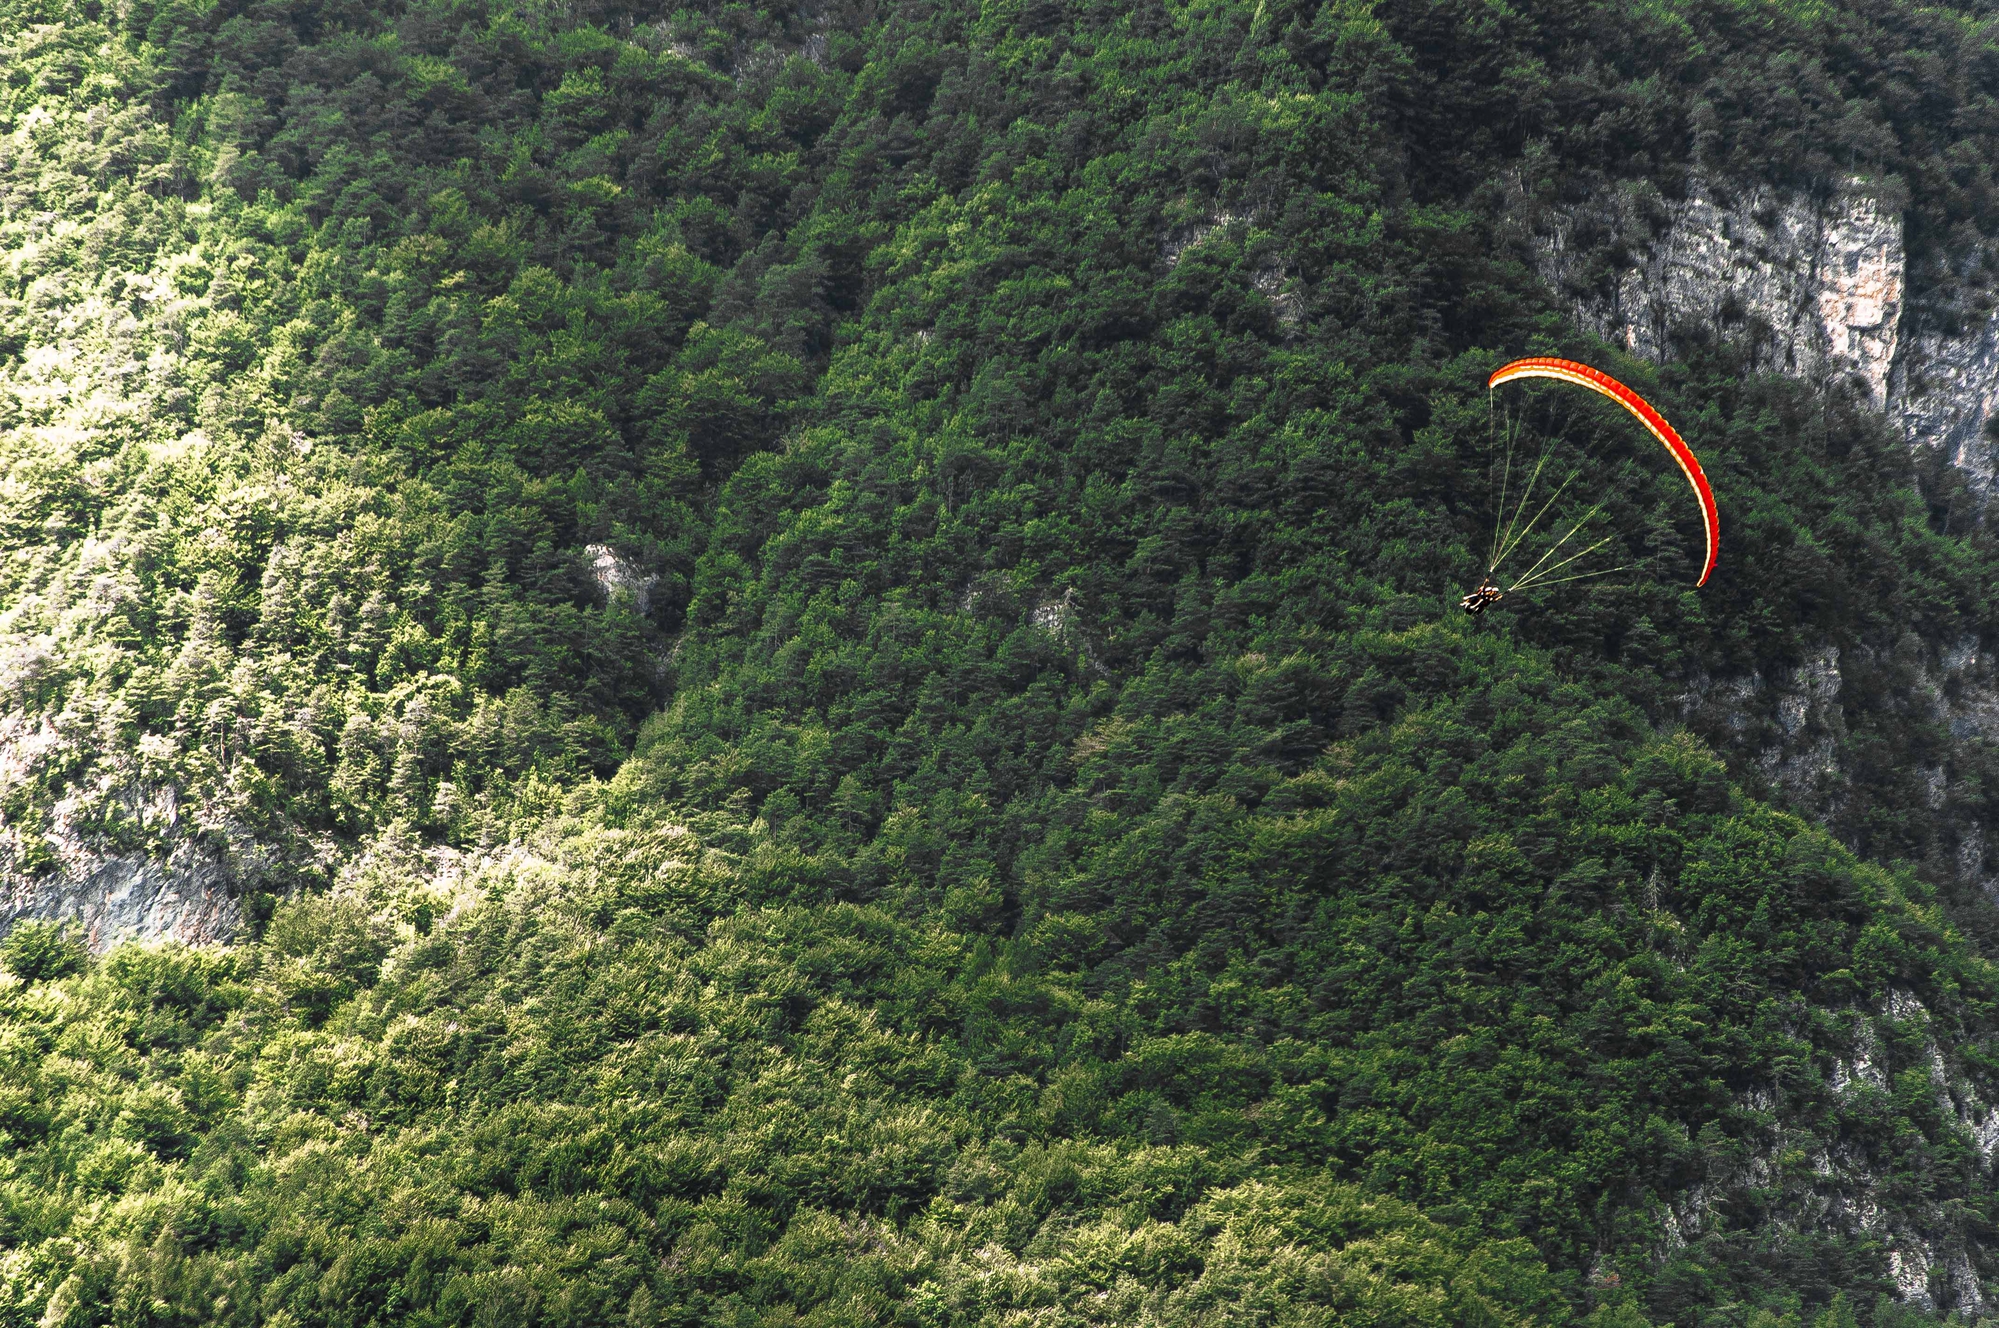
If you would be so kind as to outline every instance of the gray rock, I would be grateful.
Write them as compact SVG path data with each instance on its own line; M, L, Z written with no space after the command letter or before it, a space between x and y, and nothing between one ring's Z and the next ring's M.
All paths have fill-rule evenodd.
M659 579L654 575L643 575L630 563L621 557L607 544L590 544L584 550L591 559L592 575L607 601L619 594L629 594L633 599L635 611L642 616L648 612L650 592Z
M185 845L164 862L137 855L104 857L84 869L37 880L12 882L0 896L0 933L25 918L76 922L89 949L100 953L125 940L174 939L193 946L231 940L243 921L240 898L221 864Z
M1818 382L1846 378L1878 407L1886 405L1903 322L1906 269L1902 220L1855 178L1824 199L1780 196L1762 185L1728 197L1697 181L1683 200L1666 200L1644 183L1630 185L1573 208L1544 210L1528 222L1536 265L1544 280L1568 297L1579 322L1634 355L1657 361L1671 355L1676 338L1695 332L1745 340L1761 367ZM1577 241L1580 235L1605 236L1628 264L1605 285L1584 265L1601 251Z
M1897 366L1891 389L1891 414L1913 444L1942 448L1984 501L1999 491L1999 450L1985 429L1999 403L1999 314L1975 320L1955 332L1921 329L1907 336L1907 351Z
M1999 491L1999 448L1985 431L1999 404L1999 311L1969 312L1925 304L1909 275L1902 220L1863 180L1853 177L1822 197L1779 194L1761 185L1729 193L1697 180L1682 200L1666 200L1645 182L1628 183L1574 206L1535 208L1522 193L1516 203L1538 271L1567 301L1581 324L1638 357L1659 361L1673 354L1675 339L1692 334L1732 338L1748 346L1757 366L1824 385L1843 379L1901 429L1912 445L1942 448L1986 500ZM1593 267L1607 252L1619 266L1606 275Z

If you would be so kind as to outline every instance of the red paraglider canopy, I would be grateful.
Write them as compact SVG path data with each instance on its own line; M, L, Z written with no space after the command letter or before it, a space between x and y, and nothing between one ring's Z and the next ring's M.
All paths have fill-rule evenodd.
M1705 528L1706 558L1696 585L1703 585L1716 565L1719 549L1719 521L1714 496L1698 459L1674 428L1654 408L1629 387L1601 371L1577 361L1551 357L1537 357L1512 361L1494 372L1487 381L1489 389L1518 379L1543 378L1573 383L1612 399L1631 413L1667 448L1686 476L1699 501Z

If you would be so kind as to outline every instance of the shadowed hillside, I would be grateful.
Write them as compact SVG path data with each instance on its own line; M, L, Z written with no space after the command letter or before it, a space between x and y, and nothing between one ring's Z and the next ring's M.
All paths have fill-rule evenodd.
M1999 220L1999 36L1978 11L1879 4L1019 4L685 9L0 0L0 870L7 894L0 1003L0 1319L21 1325L1554 1324L1873 1328L1985 1317L1998 1288L1999 976L1984 835L1994 810L1989 413L1979 382ZM1514 422L1581 452L1616 574L1457 613L1492 538L1498 425ZM1489 400L1487 372L1517 354L1572 354L1628 378L1694 442L1721 500L1722 564L1695 592L1697 515L1677 470L1616 410L1546 394Z

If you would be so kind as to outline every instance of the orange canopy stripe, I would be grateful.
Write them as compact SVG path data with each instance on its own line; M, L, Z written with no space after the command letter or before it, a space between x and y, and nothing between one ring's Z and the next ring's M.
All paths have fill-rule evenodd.
M1513 361L1496 370L1487 381L1489 389L1520 379L1541 378L1573 383L1612 399L1636 417L1669 451L1682 470L1699 500L1706 534L1706 558L1696 585L1704 585L1717 562L1719 549L1719 521L1713 493L1699 461L1680 435L1651 405L1631 389L1608 374L1580 362L1552 357L1537 357Z

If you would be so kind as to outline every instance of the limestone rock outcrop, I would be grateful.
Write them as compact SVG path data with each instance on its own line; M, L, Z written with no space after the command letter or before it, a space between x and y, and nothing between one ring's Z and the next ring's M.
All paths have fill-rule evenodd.
M123 941L169 939L192 945L219 943L233 938L243 922L241 900L220 864L188 847L163 861L136 854L100 858L81 870L63 871L41 880L13 882L0 896L0 934L24 918L71 922L88 948L100 953Z
M1914 446L1941 448L1986 500L1999 492L1999 448L1986 430L1999 408L1999 313L1955 310L1913 288L1900 212L1868 183L1855 177L1815 195L1783 194L1761 185L1736 189L1696 180L1681 199L1668 199L1646 181L1629 182L1573 206L1532 206L1520 195L1520 214L1538 273L1568 302L1580 324L1642 359L1664 360L1684 338L1723 337L1745 345L1755 366L1828 386L1844 380L1895 424Z
M1540 274L1571 302L1579 322L1637 357L1665 359L1678 338L1711 335L1744 339L1759 367L1819 382L1848 377L1877 406L1887 405L1904 315L1906 270L1902 218L1855 180L1824 198L1782 196L1762 185L1731 195L1699 182L1680 200L1668 200L1647 182L1635 182L1574 208L1545 210L1532 226L1532 244Z
M1891 383L1891 413L1913 443L1942 448L1983 499L1999 493L1999 446L1987 431L1999 408L1999 316L1984 316L1950 330L1918 328L1907 337L1907 347Z
M1999 451L1987 426L1999 416L1999 314L1968 315L1912 278L1900 212L1866 181L1850 178L1812 195L1694 181L1679 199L1666 198L1647 181L1626 182L1571 206L1536 203L1522 189L1514 209L1536 268L1583 325L1637 357L1665 362L1699 340L1727 339L1744 349L1752 366L1856 394L1904 434L1912 449L1940 449L1988 504L1999 491ZM1871 678L1864 706L1899 708L1944 730L1957 753L1999 747L1999 672L1976 642L1910 641L1839 645L1827 641L1777 674L1690 679L1678 715L1763 777L1771 791L1795 810L1830 819L1841 806L1846 742L1842 671L1857 665ZM1999 877L1986 862L1989 833L1969 800L1956 798L1951 769L1978 764L1952 758L1915 771L1923 802L1952 822L1958 875L1999 893Z
M590 544L585 547L585 554L591 561L591 574L606 600L621 594L630 596L636 613L643 617L650 609L650 595L658 580L658 576L643 573L607 544Z

